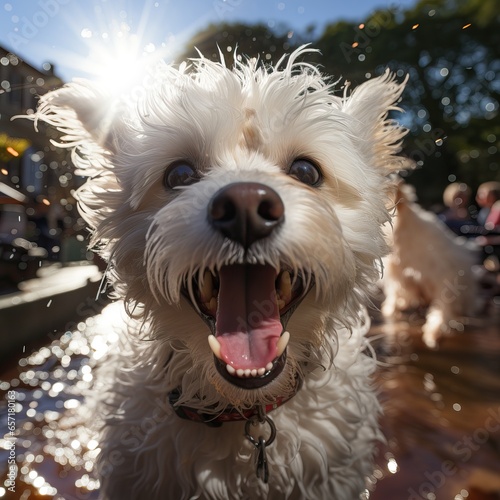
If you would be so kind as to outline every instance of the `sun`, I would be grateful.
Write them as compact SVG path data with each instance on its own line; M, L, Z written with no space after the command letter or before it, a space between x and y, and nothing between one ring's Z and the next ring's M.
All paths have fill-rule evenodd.
M88 41L89 51L88 59L93 62L91 70L93 79L103 86L111 89L116 93L120 93L130 91L142 81L147 67L162 57L161 51L157 51L153 43L144 43L140 36L129 31L126 25L109 34L104 40L100 37L94 40L90 37Z

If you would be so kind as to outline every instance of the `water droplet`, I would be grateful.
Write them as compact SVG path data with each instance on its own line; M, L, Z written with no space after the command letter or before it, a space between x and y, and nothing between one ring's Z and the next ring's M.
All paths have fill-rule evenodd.
M394 474L398 471L399 468L397 463L395 459L394 458L390 458L387 464L388 471Z

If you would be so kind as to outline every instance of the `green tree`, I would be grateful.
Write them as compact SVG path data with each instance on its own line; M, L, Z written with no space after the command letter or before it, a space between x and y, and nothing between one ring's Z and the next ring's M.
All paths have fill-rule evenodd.
M232 60L232 55L235 51L242 56L258 57L265 62L277 61L281 56L296 47L298 43L298 37L293 31L282 26L274 30L263 24L249 25L238 23L222 23L217 25L211 24L205 29L198 33L188 42L186 50L182 53L180 60L196 57L201 53L204 57L216 61L220 60L219 48L227 61ZM230 60L227 55L231 55Z
M196 56L195 46L207 57L219 60L217 45L224 54L233 53L236 47L239 54L260 57L263 62L276 62L284 52L290 52L305 41L309 41L321 51L315 61L324 68L324 72L340 79L338 87L341 93L343 80L351 82L353 87L369 78L380 74L388 67L401 79L408 75L409 79L401 105L406 112L400 119L410 130L404 152L416 161L418 168L407 177L416 187L420 200L425 204L440 202L444 187L454 179L469 183L473 189L486 180L500 179L500 0L420 0L407 10L393 8L376 10L360 23L342 20L328 24L318 36L311 25L304 34L295 33L283 26L273 30L262 24L251 26L239 23L211 25L192 39L183 57Z
M381 72L388 66L401 77L408 73L409 79L401 106L408 112L403 119L412 132L406 142L406 153L416 161L419 168L409 176L409 180L416 185L420 199L427 203L439 201L444 188L449 181L456 179L469 183L474 187L487 180L500 179L500 124L498 119L500 83L500 6L498 0L420 0L413 8L403 11L394 10L376 11L363 23L338 22L327 26L317 42L325 57L323 63L327 71L339 74L356 83Z

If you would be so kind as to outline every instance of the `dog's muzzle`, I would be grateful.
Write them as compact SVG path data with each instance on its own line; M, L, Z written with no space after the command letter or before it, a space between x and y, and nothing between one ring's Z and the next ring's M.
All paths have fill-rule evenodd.
M208 340L215 357L215 363L220 375L233 384L246 389L253 389L265 386L279 375L286 364L286 353L290 335L285 329L289 317L312 286L312 279L305 285L300 273L293 273L291 267L283 263L278 270L268 264L239 264L224 265L217 271L205 270L200 278L194 278L191 284L192 294L185 294L192 302L196 310L210 327L212 333ZM272 236L284 222L285 216L284 205L278 193L268 186L254 182L240 182L227 185L216 193L209 204L207 215L210 225L226 238L248 250L255 242Z

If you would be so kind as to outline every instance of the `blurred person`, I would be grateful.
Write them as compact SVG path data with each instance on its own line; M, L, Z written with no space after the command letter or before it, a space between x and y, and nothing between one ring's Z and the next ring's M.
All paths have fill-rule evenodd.
M497 200L492 206L489 213L485 223L485 229L491 231L495 231L500 232L500 200Z
M477 221L481 225L482 229L481 235L475 239L476 243L483 249L483 265L486 270L495 274L485 275L487 279L493 280L494 284L492 293L497 296L500 292L500 252L500 182L496 181L490 181L479 185L477 193L476 200L481 209L478 214Z
M482 226L485 226L487 219L492 208L495 203L500 200L500 182L494 181L490 181L481 184L478 188L476 196L476 200L480 208L477 218L477 223Z
M448 185L443 192L443 202L446 208L438 217L457 235L463 235L466 231L461 230L466 226L468 230L470 226L475 224L470 215L468 208L471 196L471 190L468 185L464 183L455 182Z

